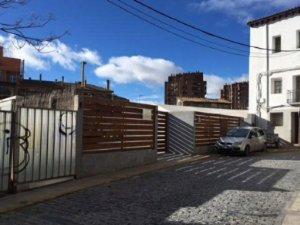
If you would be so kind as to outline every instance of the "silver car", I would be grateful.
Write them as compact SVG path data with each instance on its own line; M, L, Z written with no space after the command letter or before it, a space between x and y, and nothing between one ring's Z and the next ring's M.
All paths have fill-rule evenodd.
M253 151L264 151L266 148L266 137L265 132L261 129L257 127L239 127L232 129L228 132L226 136L222 137L216 142L215 146L219 153L228 153L233 152L242 153L247 156L248 155Z

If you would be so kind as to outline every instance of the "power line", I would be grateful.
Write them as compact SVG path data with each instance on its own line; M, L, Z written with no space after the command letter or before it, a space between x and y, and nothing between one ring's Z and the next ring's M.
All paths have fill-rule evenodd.
M106 0L106 1L124 11L146 22L160 29L173 35L181 38L194 43L202 47L208 48L225 53L230 54L236 55L239 56L248 57L250 56L246 55L238 53L228 51L217 48L203 44L194 40L177 33L176 33L161 26L153 22L138 15L134 13L120 5L110 0ZM263 58L265 57L261 57L259 58Z
M115 0L130 8L135 11L140 13L145 16L157 21L165 25L183 33L192 37L200 40L214 45L217 46L233 50L241 52L244 52L249 54L249 50L244 50L222 44L217 43L200 37L192 33L188 32L187 31L177 27L176 26L166 22L151 15L147 13L146 13L138 8L127 3L122 0ZM253 52L251 53L257 56L261 56L264 55L265 58L265 52ZM294 54L294 52L292 53L281 55L276 55L271 56L269 57L274 58L286 56L292 54Z
M194 25L188 23L175 17L169 15L163 12L158 10L153 7L138 0L132 0L135 2L139 4L144 7L145 7L154 12L155 12L160 15L168 18L181 24L191 28L212 37L220 39L231 43L246 47L269 51L274 51L274 49L263 48L261 47L255 46L240 42L224 37L207 31L201 28ZM299 50L280 50L283 52L299 52Z
M174 29L190 36L198 39L205 42L212 44L216 46L227 48L229 49L238 51L243 52L249 53L249 51L248 50L244 50L236 48L229 46L224 45L208 40L200 37L192 33L188 32L185 30L179 28L173 25L155 17L139 9L138 8L131 5L121 0L115 0L138 12L148 17L161 23ZM266 54L264 53L257 53L260 54Z
M105 0L116 7L137 18L154 26L162 30L175 36L191 42L200 46L203 47L218 51L224 53L238 56L247 57L248 59L249 55L247 55L230 51L228 51L218 48L207 45L204 44L187 37L180 34L176 33L149 20L144 18L141 16L136 14L120 5L110 0ZM265 58L265 56L251 56L249 57L258 58ZM116 0L119 1L120 3L120 0Z

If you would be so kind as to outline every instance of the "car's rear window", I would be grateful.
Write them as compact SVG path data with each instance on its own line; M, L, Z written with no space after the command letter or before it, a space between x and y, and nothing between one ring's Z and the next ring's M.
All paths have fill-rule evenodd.
M230 137L247 137L248 133L249 133L249 129L246 129L240 128L238 129L233 129L229 131L228 130L227 136Z

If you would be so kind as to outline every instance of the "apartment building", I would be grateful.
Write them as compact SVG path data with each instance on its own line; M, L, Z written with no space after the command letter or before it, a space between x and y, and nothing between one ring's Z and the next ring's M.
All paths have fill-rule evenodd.
M21 76L22 64L21 60L19 59L7 57L4 56L4 50L2 46L0 46L0 82L11 82L15 83L19 80Z
M190 72L188 73L182 73L174 75L172 75L169 77L167 82L165 82L165 104L172 105L176 105L177 103L177 99L178 97L199 98L204 98L206 94L206 81L204 81L203 77L203 73L199 72Z
M250 30L250 45L259 47L266 50L259 50L252 47L249 60L249 113L256 115L256 124L269 129L273 129L275 133L279 134L280 138L289 143L299 144L300 140L299 116L300 108L300 7L295 8L249 22Z
M245 82L238 82L231 84L225 84L223 87L223 88L220 93L221 99L223 99L229 101L231 104L230 108L233 109L240 109L245 110L243 109L248 109L249 97L249 82L243 81Z

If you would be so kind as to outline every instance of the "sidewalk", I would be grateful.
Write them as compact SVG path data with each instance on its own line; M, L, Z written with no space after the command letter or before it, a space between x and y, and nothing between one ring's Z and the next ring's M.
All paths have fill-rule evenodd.
M300 223L300 192L299 190L296 194L295 192L295 196L293 200L289 206L288 207L285 213L284 219L282 224L285 225L299 225Z
M4 213L10 211L16 210L20 208L24 207L56 198L61 196L79 191L95 186L101 185L105 185L115 181L132 177L141 175L145 173L151 172L185 164L201 160L205 160L214 157L209 155L199 155L195 156L187 156L177 157L171 161L169 156L164 159L158 160L156 163L139 167L131 168L120 171L102 175L92 177L69 181L64 183L57 184L36 189L24 192L8 195L0 199L0 213Z

